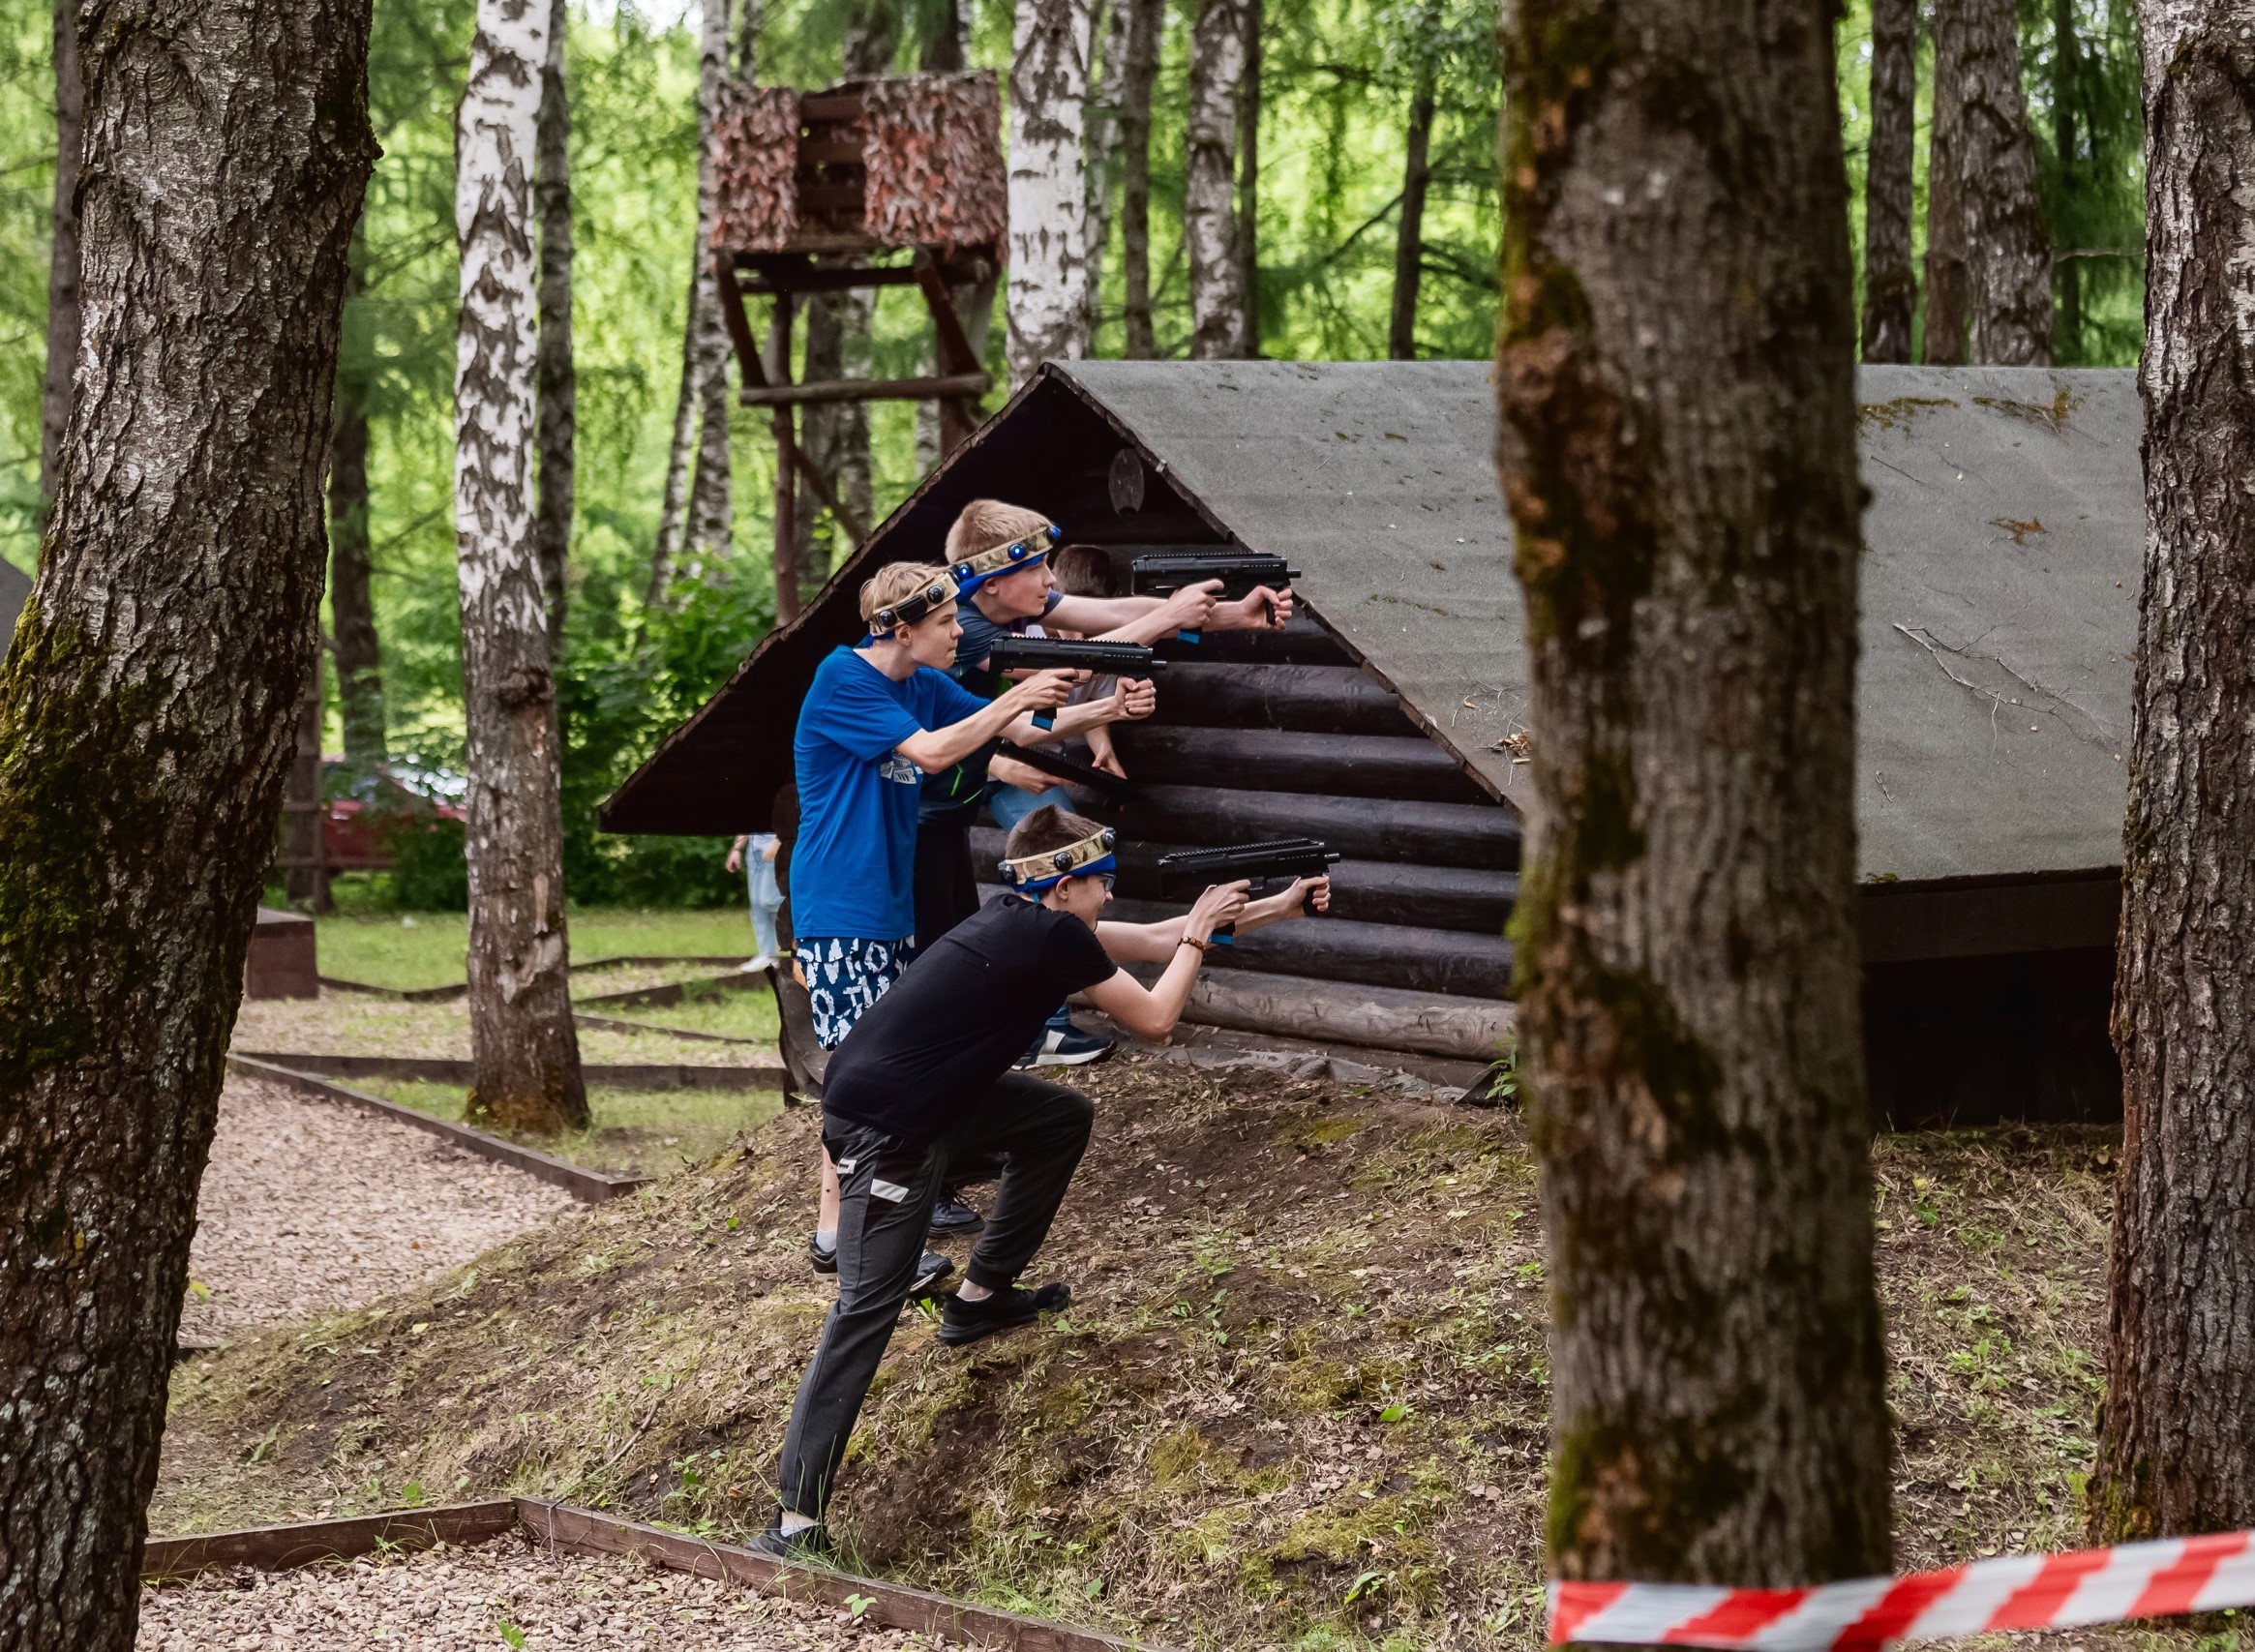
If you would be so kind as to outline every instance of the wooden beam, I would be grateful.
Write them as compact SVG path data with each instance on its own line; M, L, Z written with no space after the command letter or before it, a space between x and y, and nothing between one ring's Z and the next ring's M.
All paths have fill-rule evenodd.
M520 1520L516 1504L504 1500L215 1533L202 1536L147 1539L139 1575L144 1581L185 1577L213 1567L248 1566L260 1571L286 1570L325 1561L355 1559L387 1547L418 1551L444 1543L466 1547L484 1542L515 1527Z
M950 374L965 375L979 372L981 367L954 304L947 274L930 249L918 247L912 267L934 322L937 364ZM979 422L980 410L976 402L967 398L942 400L940 407L940 449L943 460L969 437Z
M981 395L993 385L989 375L979 372L972 374L887 380L841 379L797 384L745 385L740 395L744 405L784 408L814 404L832 404L886 400L942 400Z
M737 266L743 291L763 295L784 290L801 293L917 285L920 279L915 266L856 264L842 267L815 265L806 255L730 254ZM987 260L977 259L948 262L940 266L943 279L952 284L970 284L982 276Z
M744 307L732 257L726 254L715 254L714 258L716 281L726 325L738 360L744 384L766 381Z
M583 1064L585 1082L633 1091L689 1090L734 1092L770 1092L781 1088L787 1074L779 1063L716 1066L682 1064ZM336 1078L380 1078L468 1085L474 1081L474 1063L466 1060L394 1056L341 1055L242 1050L243 1056L301 1072ZM757 975L745 977L754 986L765 985ZM635 1026L637 1032L658 1030Z
M857 547L869 536L867 527L842 501L833 483L801 446L795 444L792 452L798 472Z

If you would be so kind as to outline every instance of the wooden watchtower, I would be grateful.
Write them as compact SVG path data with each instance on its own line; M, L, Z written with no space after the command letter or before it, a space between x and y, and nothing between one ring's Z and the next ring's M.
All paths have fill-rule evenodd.
M795 410L799 405L886 399L937 401L942 456L953 451L982 417L979 399L992 387L956 311L949 289L989 280L1000 267L1007 224L1007 178L999 135L999 89L992 72L894 76L850 81L811 94L785 87L735 86L715 126L717 200L712 251L724 315L741 369L743 404L769 408L778 451L774 517L777 620L787 624L797 616L795 478L804 480L857 546L870 531L844 509L833 478L823 473L797 440ZM933 316L937 372L927 377L791 382L793 317L801 294L914 284ZM746 295L771 298L767 351L759 349L745 307Z

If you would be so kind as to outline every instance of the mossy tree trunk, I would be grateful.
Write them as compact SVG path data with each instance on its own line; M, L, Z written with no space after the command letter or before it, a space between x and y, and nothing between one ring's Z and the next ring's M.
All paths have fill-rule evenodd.
M2255 1460L2246 1433L2255 1399L2255 988L2245 949L2255 914L2255 517L2245 483L2255 471L2255 324L2245 307L2245 271L2255 245L2255 46L2238 15L2186 6L2141 7L2147 142L2147 336L2141 378L2149 531L2135 690L2115 1024L2124 1081L2124 1143L2110 1268L2108 1380L2091 1497L2092 1527L2108 1541L2255 1525Z
M547 1132L586 1126L587 1115L570 1003L560 826L557 711L533 509L536 319L532 187L542 67L547 58L550 7L517 0L479 0L468 84L458 114L456 215L461 250L456 387L456 514L468 783L466 822L469 896L468 995L473 1051L472 1117L505 1127Z
M79 38L86 113L79 208L84 375L67 426L38 579L0 677L0 1649L127 1652L135 1640L138 1568L195 1219L255 911L269 860L299 694L315 653L325 545L321 490L348 244L375 152L366 107L368 0L154 0L136 9L94 8Z
M1916 80L1917 0L1872 0L1871 126L1866 183L1865 305L1862 322L1862 358L1873 363L1909 363L1912 358L1912 331L1916 293L1912 262L1912 222Z
M1541 1162L1553 1312L1550 1559L1564 1577L1792 1584L1888 1570L1890 1547L1881 1326L1874 1286L1853 881L1852 706L1858 535L1851 284L1829 5L1806 0L1521 0L1507 30L1499 458L1526 610L1535 761L1528 862L1518 911L1521 1059Z

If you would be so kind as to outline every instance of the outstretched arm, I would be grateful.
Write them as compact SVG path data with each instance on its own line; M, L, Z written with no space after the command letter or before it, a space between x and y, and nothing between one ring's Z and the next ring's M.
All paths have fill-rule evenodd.
M1165 970L1157 983L1148 990L1124 970L1086 990L1089 1001L1134 1036L1150 1039L1162 1038L1179 1021L1203 959L1202 945L1218 924L1240 918L1245 908L1245 882L1207 888L1184 919L1172 920L1180 928ZM1160 926L1099 924L1097 935L1114 960L1153 961L1142 948L1149 943L1121 932L1145 932Z
M1188 928L1188 915L1151 923L1101 922L1097 933L1109 955L1120 961L1165 963L1172 957ZM1247 903L1234 920L1236 934L1243 935L1278 922L1328 910L1330 887L1328 877L1299 879L1281 893ZM1248 886L1242 881L1224 887L1241 890Z
M1018 682L976 713L940 729L920 731L901 740L895 750L926 774L941 772L969 755L1035 710L1062 706L1081 674L1068 671L1042 671Z

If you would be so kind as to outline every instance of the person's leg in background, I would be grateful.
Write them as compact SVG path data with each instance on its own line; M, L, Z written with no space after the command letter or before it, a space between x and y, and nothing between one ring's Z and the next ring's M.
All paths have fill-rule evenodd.
M1061 1005L1048 1020L1034 1045L1018 1065L1028 1068L1078 1066L1101 1059L1113 1049L1113 1039L1086 1032L1072 1021L1067 1007ZM1006 835L1035 810L1047 805L1073 812L1077 806L1069 793L1057 786L1036 793L999 782L988 789L986 808Z
M780 951L775 920L783 900L773 860L761 852L761 834L755 834L747 863L751 917L757 955L743 967L748 971L774 966Z

